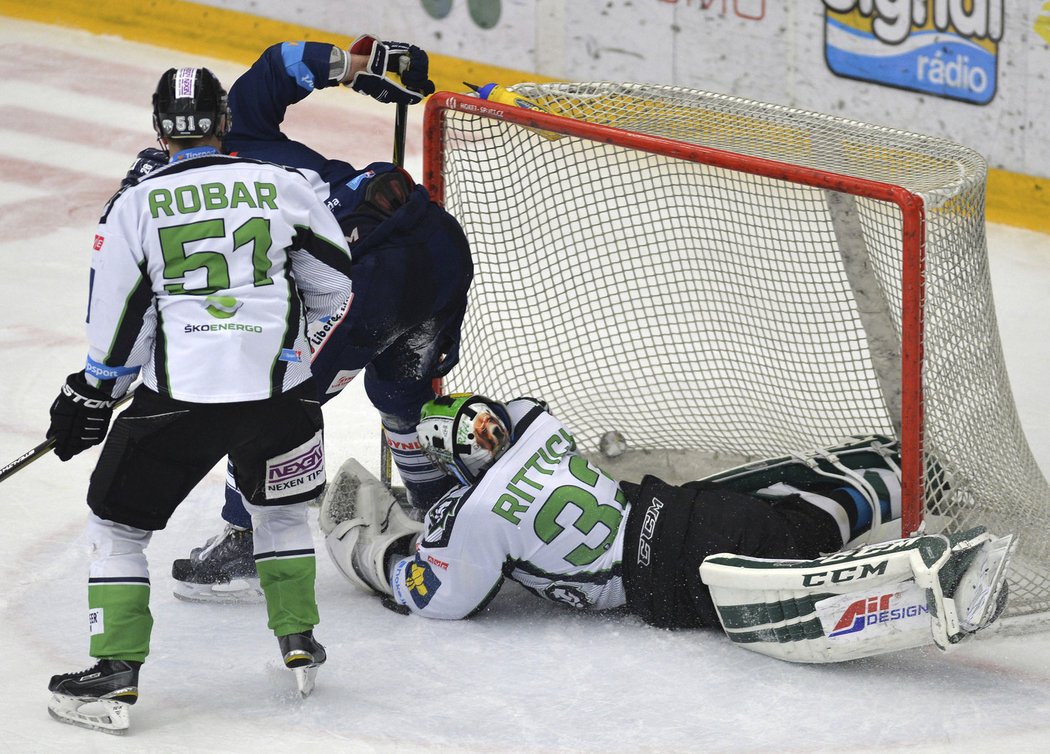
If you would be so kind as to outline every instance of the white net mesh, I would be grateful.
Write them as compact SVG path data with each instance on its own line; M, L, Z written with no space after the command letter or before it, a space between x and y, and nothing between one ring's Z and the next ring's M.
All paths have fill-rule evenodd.
M439 157L445 206L464 224L477 267L460 362L447 385L504 398L525 394L546 398L585 448L594 449L604 431L619 430L632 448L756 457L830 444L858 433L896 434L899 429L902 313L902 212L895 203L860 197L850 190L850 178L893 184L921 196L925 206L925 283L923 387L927 511L933 529L981 525L1022 536L1011 579L1013 615L1050 610L1050 492L1020 430L1002 358L987 265L983 208L986 167L979 154L947 141L812 113L680 88L616 84L527 85L513 88L557 115L842 176L834 192L786 179L776 164L742 161L742 170L668 157L602 140L545 134L506 121L457 110L442 111Z

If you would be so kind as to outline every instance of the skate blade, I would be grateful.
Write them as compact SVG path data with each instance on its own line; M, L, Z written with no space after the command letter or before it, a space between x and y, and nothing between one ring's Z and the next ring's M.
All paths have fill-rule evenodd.
M258 578L239 578L223 584L197 584L179 581L174 581L173 595L177 598L184 601L202 603L245 604L256 604L264 601L264 596L260 586Z
M130 723L128 704L111 700L97 699L85 699L59 694L54 694L48 704L49 715L57 721L114 735L125 735Z
M315 685L315 679L319 665L312 665L292 669L301 697L305 699L313 692Z

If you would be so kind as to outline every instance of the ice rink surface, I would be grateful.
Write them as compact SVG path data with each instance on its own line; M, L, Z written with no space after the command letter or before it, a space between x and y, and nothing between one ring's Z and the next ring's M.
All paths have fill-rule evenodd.
M155 630L128 736L119 738L59 724L46 715L48 677L88 666L83 498L97 449L63 464L49 454L0 485L0 623L7 658L0 682L0 752L261 752L265 751L626 752L1050 751L1050 634L981 637L946 655L929 648L831 666L793 666L735 648L718 631L669 633L630 619L580 615L540 602L510 584L478 618L453 624L401 616L355 590L335 573L318 537L319 636L330 652L313 697L299 701L260 606L211 606L178 602L171 595L170 562L218 531L223 479L218 468L196 489L150 546ZM5 463L42 441L50 403L67 374L82 366L90 244L99 211L138 150L153 143L148 102L159 75L170 66L208 64L228 86L241 67L84 33L3 20L0 32L0 341L6 356L0 369L0 462ZM1050 350L1050 236L990 225L990 262L1006 358L1021 418L1037 459L1050 470L1050 415L1044 408ZM320 92L294 108L285 130L321 151L359 164L390 158L393 111L342 89ZM351 455L378 469L378 419L357 384L326 408L329 469ZM419 177L420 110L412 114L408 166Z

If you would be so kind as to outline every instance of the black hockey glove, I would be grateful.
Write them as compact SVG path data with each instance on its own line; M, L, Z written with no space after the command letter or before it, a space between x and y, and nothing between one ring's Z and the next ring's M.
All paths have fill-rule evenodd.
M380 101L412 105L419 103L423 97L433 93L435 88L428 78L428 59L425 51L417 47L403 43L380 41L367 34L356 39L349 49L350 55L369 55L366 70L357 72L349 83L350 88ZM398 80L388 77L386 72L393 72L398 75ZM407 57L407 66L402 70L402 59Z
M66 461L81 452L102 442L105 437L116 400L86 383L83 371L70 375L50 409L51 423L46 436L55 439L54 451L61 461Z
M388 70L399 74L402 82L406 87L425 96L433 94L436 86L429 79L429 59L427 54L423 49L407 43L388 41L383 43L388 48Z

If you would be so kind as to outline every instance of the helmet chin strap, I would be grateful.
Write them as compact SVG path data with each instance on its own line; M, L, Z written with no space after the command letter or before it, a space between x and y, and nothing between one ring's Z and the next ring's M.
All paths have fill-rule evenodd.
M466 486L472 485L477 480L468 478L467 474L464 470L460 468L460 462L458 458L454 458L452 465L447 468L460 484Z

